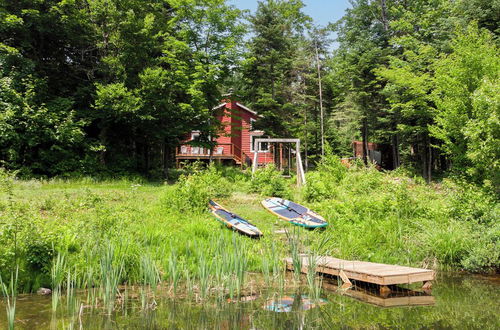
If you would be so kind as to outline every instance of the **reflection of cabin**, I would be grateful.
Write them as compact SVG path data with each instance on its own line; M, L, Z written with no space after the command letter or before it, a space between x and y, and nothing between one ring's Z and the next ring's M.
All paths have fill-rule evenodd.
M199 131L192 131L191 133L176 150L176 161L178 165L181 161L191 160L209 160L211 156L212 159L240 165L245 164L250 165L254 157L254 139L264 137L264 131L254 129L254 124L261 116L251 109L236 101L227 100L216 107L216 118L221 125L219 135L216 139L217 144L212 151L210 149L201 147L197 145L196 140L200 133ZM265 164L274 162L272 153L269 147L266 143L262 143L259 148L258 155L258 164Z

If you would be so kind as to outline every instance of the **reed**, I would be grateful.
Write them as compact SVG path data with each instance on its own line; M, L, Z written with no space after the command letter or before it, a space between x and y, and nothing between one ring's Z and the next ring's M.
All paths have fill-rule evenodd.
M76 298L76 271L73 275L70 270L67 271L66 280L66 307L69 314L74 314L78 307L78 302Z
M114 309L116 297L118 292L118 285L123 272L124 264L123 258L116 258L113 244L108 243L102 252L100 258L100 272L101 276L100 291L102 295L103 302L109 316Z
M292 258L292 262L294 271L294 279L297 283L300 282L300 279L302 267L302 259L300 253L300 228L294 228L292 233L286 232L288 240L290 252Z
M233 261L232 269L235 275L236 285L236 290L238 297L240 294L245 282L245 277L247 269L247 264L248 262L247 255L245 252L246 249L243 241L236 238L236 234L233 233L232 239L233 243L233 257L232 261Z
M142 285L140 290L141 292L141 304L143 309L152 308L157 305L156 300L156 290L160 281L160 274L155 262L149 253L145 254L141 257L141 269L140 267ZM148 293L151 292L154 300L150 303L148 301Z
M52 312L56 314L57 310L61 296L62 286L64 280L65 268L66 268L65 263L65 256L59 252L56 257L53 261L51 270L52 292Z
M5 284L0 275L0 285L2 293L5 297L6 313L8 325L9 330L13 330L15 323L16 306L17 298L17 289L18 279L19 267L16 267L15 276L12 272L9 284Z
M199 287L199 294L201 299L205 299L208 294L210 283L210 266L202 249L198 255L197 276Z
M181 274L178 263L178 257L177 252L175 248L171 247L171 251L169 255L168 264L168 276L173 288L174 296L177 292L178 285L181 275Z
M262 267L261 267L265 282L268 287L271 286L271 279L270 266L269 257L265 250L262 256L262 260L261 263Z
M186 292L187 298L191 300L193 297L193 291L194 293L193 286L193 280L188 269L185 269L184 273L186 286Z
M321 293L322 278L317 276L316 272L317 260L317 255L314 253L310 253L308 256L308 261L307 276L306 274L310 297L317 301L320 297Z

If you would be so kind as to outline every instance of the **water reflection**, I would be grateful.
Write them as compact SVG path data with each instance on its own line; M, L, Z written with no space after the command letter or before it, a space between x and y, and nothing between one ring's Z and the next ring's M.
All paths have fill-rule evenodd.
M286 296L281 298L268 300L264 306L264 309L271 311L280 313L283 312L287 313L294 311L305 311L325 304L328 302L324 299L320 298L314 300L305 295L301 295L297 296L294 295L290 296Z
M379 287L375 285L363 284L358 284L346 289L339 287L337 283L327 280L323 281L323 288L333 293L347 296L366 303L382 307L424 306L431 306L435 304L435 297L431 294L429 292L413 290L396 286L391 286L391 291L381 293Z
M55 315L51 313L51 298L46 296L21 296L18 301L16 316L16 329L65 329L69 328L98 329L286 329L308 328L313 329L348 328L356 329L365 328L402 328L407 329L430 328L456 328L467 329L471 328L500 329L500 282L483 277L454 275L440 277L436 280L432 297L409 289L395 290L388 295L382 297L375 289L368 287L342 290L330 283L332 287L325 287L323 299L318 302L303 294L308 291L306 287L301 291L292 291L276 297L276 290L262 289L245 298L232 302L226 300L197 302L187 299L159 298L156 310L142 310L140 299L133 292L129 292L127 303L111 315L107 315L103 310L86 308L76 315L71 315L63 309ZM0 302L0 329L6 329L5 306ZM60 306L65 306L66 302L62 301Z

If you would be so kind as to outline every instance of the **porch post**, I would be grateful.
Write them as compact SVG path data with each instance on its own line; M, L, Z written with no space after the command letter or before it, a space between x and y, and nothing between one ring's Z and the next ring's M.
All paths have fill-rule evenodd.
M252 168L252 174L254 174L257 169L258 157L258 149L259 139L255 139L254 146L254 154Z

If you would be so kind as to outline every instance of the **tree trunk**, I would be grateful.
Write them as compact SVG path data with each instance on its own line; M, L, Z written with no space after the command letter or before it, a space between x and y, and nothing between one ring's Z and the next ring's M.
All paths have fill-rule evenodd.
M383 22L384 30L387 31L388 31L388 24L387 9L387 5L386 0L380 0L381 4L382 24Z
M393 169L397 169L400 165L399 143L399 138L397 134L393 134L392 137L392 151L393 165Z
M305 171L307 171L308 167L308 143L307 120L307 110L305 110L304 119L305 136L304 139L304 152L305 156L304 160L305 166Z
M108 126L104 125L103 125L99 133L99 138L100 142L104 147L104 149L100 152L99 156L99 160L102 165L106 165L105 157L106 153L106 149L108 130Z
M362 138L363 156L363 160L366 166L367 164L368 166L368 128L367 119L365 118L363 119L362 130Z
M432 145L431 145L429 137L427 137L427 151L428 156L427 165L427 182L430 183L432 179L432 171L433 159L432 154L433 152Z
M320 116L321 138L321 151L323 158L324 156L324 117L323 104L322 91L321 70L319 56L318 50L317 43L315 43L316 58L317 64L318 81L319 89L319 96L320 112Z

